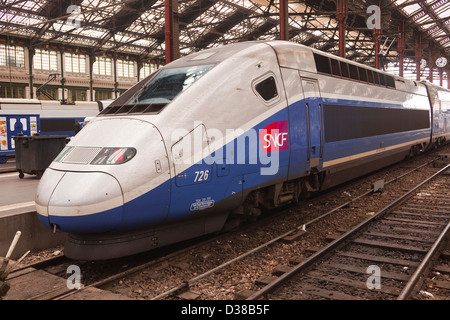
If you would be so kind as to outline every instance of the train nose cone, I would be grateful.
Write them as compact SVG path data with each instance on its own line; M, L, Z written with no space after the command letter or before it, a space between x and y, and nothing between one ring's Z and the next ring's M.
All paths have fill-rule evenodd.
M42 221L46 213L48 220L46 224L52 227L56 225L56 229L63 232L76 233L102 232L111 231L120 226L123 216L123 196L121 187L118 181L112 176L108 174L100 172L60 172L48 169L42 178L48 180L59 180L56 185L53 191L43 191L38 188L36 199L36 206ZM48 185L46 182L41 184Z

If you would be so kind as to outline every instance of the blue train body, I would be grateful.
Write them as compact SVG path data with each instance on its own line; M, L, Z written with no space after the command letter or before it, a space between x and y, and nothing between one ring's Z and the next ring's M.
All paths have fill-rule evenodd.
M368 67L296 44L280 41L240 43L207 50L175 61L137 84L94 118L68 145L45 172L38 187L36 205L40 220L54 230L70 233L65 249L65 255L77 259L107 259L136 253L227 228L244 219L259 215L262 209L270 209L294 202L312 192L320 191L422 152L433 145L445 143L450 137L450 116L448 90L430 84L405 80Z

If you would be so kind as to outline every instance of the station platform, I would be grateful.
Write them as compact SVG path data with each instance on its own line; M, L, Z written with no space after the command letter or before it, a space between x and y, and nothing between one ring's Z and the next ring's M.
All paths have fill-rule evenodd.
M4 164L0 164L0 256L5 256L17 231L21 231L22 234L11 258L16 259L23 255L27 250L34 251L53 247L64 244L67 235L62 233L53 234L52 231L43 226L36 214L34 202L35 195L39 180L35 175L31 175L25 174L23 179L19 179L19 174L16 170L16 164L13 159Z

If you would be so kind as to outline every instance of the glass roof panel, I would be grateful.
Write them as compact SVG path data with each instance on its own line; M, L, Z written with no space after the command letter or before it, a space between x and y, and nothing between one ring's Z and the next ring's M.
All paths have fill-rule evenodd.
M164 58L165 13L163 0L152 1L132 0L4 0L0 6L0 37L11 36L31 38L35 46L50 41L80 46L91 46L94 52L103 53L110 50L134 54L140 57ZM179 0L178 14L180 21L180 49L182 54L227 43L253 39L267 40L279 39L280 27L279 13L280 7L280 0ZM423 32L424 41L432 40L443 50L450 50L450 4L450 0L385 0L386 5L392 14L391 21L382 31L389 39L389 44L394 39L390 54L385 57L392 60L396 59L398 22L404 19L408 25ZM289 1L289 10L290 40L338 54L339 32L335 1ZM349 14L346 21L348 28L346 32L347 50L347 57L362 59L368 63L374 63L374 36L364 23L365 16L357 16ZM79 5L80 11L78 18L81 24L79 29L68 23L67 7L72 4ZM364 0L353 0L349 5L349 10L362 11L370 1ZM408 39L412 39L408 49L414 51L414 39L411 32Z

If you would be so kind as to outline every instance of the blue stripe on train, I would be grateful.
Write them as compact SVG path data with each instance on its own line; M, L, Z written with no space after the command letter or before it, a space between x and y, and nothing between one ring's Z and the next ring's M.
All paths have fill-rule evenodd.
M306 120L304 100L297 102L266 119L247 132L235 139L178 175L190 180L209 169L207 180L190 183L177 182L177 177L174 177L143 195L125 204L123 214L120 214L121 207L91 215L76 217L52 217L52 222L59 223L64 232L100 232L112 230L123 230L170 221L188 216L201 210L212 208L219 202L233 195L240 194L247 189L269 184L273 181L288 179L288 174L305 172L307 167L305 167L307 142L303 124ZM375 150L380 147L380 138L383 138L384 148L429 136L429 130L420 130L416 132L409 132L355 139L323 144L323 160L327 161ZM289 149L273 152L265 153L258 133L267 126L278 121L288 120L289 115L290 128L299 129L295 131L290 131ZM369 102L329 99L322 99L328 102L365 106L375 106L374 102ZM246 141L246 152L239 155L244 158L238 158L238 146L242 141ZM297 155L294 159L290 154L291 150L297 150ZM250 144L256 141L258 148L250 148ZM40 217L43 222L48 225L47 217ZM261 174L264 169L272 174ZM387 107L402 107L393 104ZM217 161L211 164L211 157ZM379 106L387 106L383 104L375 104ZM298 141L292 140L294 136ZM222 162L217 160L223 158Z

